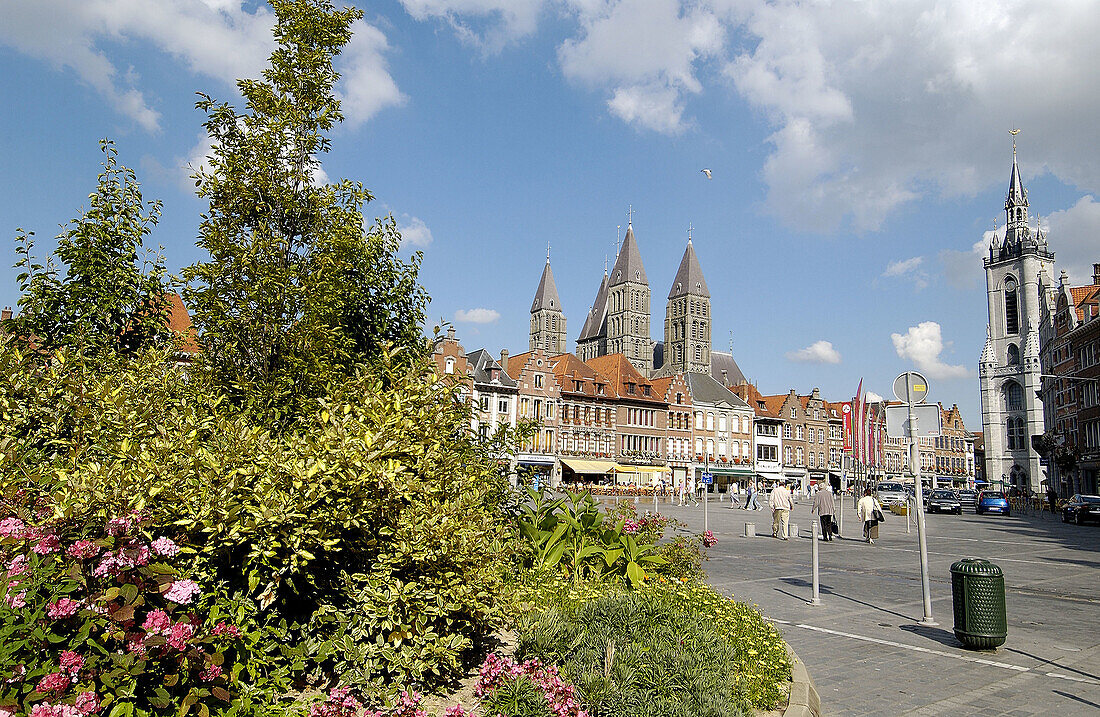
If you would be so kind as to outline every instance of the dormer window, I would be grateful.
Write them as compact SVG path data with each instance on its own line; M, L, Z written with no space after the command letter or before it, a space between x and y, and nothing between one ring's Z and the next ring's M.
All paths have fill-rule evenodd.
M643 394L646 396L650 396L651 394L650 386L646 385L647 386L643 386Z
M627 393L631 395L635 395L635 384L631 383L627 383L626 385Z
M597 395L604 395L604 384L600 383L596 383L596 391Z

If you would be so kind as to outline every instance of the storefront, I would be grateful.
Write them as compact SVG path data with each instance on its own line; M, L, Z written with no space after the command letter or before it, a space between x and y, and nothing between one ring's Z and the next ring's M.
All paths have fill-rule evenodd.
M562 482L567 484L572 483L607 483L612 482L616 465L614 461L570 458L562 458Z
M667 490L671 490L670 476L671 470L665 466L647 465L628 465L618 464L613 467L616 483L620 485L632 485L642 487L663 487Z
M516 461L517 483L537 488L557 488L559 481L555 473L555 459L551 456L535 454L518 454Z
M695 472L696 484L701 485L702 481L701 477L704 472L710 472L713 477L712 493L739 493L747 488L754 478L754 472L750 466L711 465L708 470L701 466L697 466Z

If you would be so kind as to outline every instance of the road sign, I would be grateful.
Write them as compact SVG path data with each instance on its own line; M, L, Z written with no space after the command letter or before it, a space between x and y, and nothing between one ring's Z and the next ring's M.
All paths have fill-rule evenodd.
M938 404L919 404L912 407L915 425L913 433L913 437L935 437L941 435L941 415ZM887 405L886 410L886 424L887 436L893 438L906 438L910 437L908 418L909 407L905 405Z
M904 403L923 403L928 393L928 383L924 376L916 372L909 371L899 375L892 384L895 397Z
M713 483L713 476L710 472L705 472L701 474L701 479L703 483L709 485Z

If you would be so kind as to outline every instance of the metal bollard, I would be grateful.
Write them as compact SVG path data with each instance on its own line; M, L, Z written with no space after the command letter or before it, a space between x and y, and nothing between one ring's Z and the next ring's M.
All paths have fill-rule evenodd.
M794 538L799 538L799 527L797 524L791 523L789 525L789 529L788 533L789 537Z
M756 529L754 523L745 523L745 537L756 537Z
M821 604L820 598L819 581L819 555L818 532L818 527L817 523L813 523L811 527L812 537L812 583L813 595L811 600L808 604L817 606Z

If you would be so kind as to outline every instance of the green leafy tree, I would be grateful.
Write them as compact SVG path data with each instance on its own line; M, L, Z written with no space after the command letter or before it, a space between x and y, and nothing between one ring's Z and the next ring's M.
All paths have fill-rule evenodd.
M164 346L173 339L165 318L169 286L162 255L143 250L144 241L158 221L161 209L160 201L144 202L134 171L117 163L117 151L112 141L102 140L100 144L105 157L96 190L89 196L89 208L67 225L67 229L57 237L58 246L41 265L33 255L34 233L17 230L18 278L21 293L19 314L4 327L15 336L32 341L47 352L60 347L74 347L92 355L114 352L131 353L145 346Z
M201 94L196 106L207 114L205 125L214 149L206 167L195 174L198 196L210 199L209 210L203 216L198 243L211 257L184 270L191 287L188 298L212 379L233 401L268 419L291 419L303 413L305 403L324 394L329 383L354 374L359 363L377 361L387 343L423 353L425 343L420 330L428 298L416 280L421 256L415 253L408 263L396 256L401 239L392 217L378 221L366 232L361 208L374 197L360 184L346 180L320 185L320 156L330 150L329 131L343 119L334 86L339 76L332 63L351 36L351 24L363 14L357 9L335 10L328 0L270 0L277 18L274 34L278 45L260 79L237 82L247 105L245 113Z

